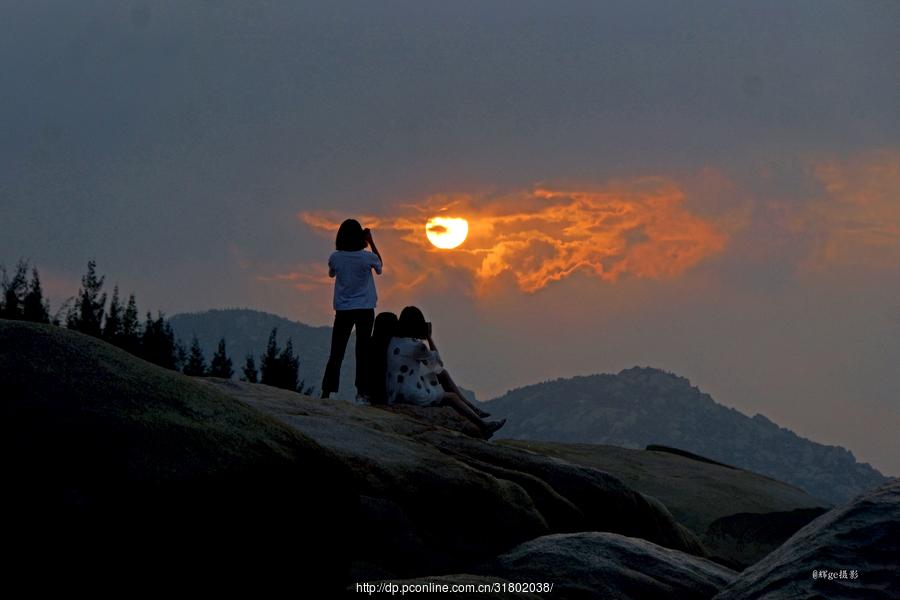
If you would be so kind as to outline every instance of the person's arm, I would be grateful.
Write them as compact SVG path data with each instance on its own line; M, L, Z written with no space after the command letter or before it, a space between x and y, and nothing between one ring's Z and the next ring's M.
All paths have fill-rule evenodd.
M329 277L333 278L336 276L336 272L333 261L334 259L334 255L333 255L329 257L328 265L329 269L328 273Z
M382 257L374 242L372 234L370 229L366 228L364 231L366 241L370 247L372 252L376 255L383 266L384 262ZM380 273L380 269L376 271Z
M427 341L429 346L431 350L436 352L437 348L432 335L432 326L431 322L426 322L427 330Z

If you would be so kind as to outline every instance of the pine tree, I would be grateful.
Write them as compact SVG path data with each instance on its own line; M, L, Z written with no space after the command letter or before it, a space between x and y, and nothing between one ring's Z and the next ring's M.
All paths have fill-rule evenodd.
M261 383L275 387L297 391L298 387L298 376L299 360L293 353L292 342L289 338L284 349L279 349L277 342L277 327L270 334L265 354L262 356L260 368L261 374Z
M151 313L148 312L142 337L140 354L146 360L165 368L175 370L180 362L178 354L179 345L175 343L174 333L162 313L158 313L157 319L153 319Z
M197 336L195 334L192 339L190 350L186 363L184 363L183 372L185 375L196 376L207 376L207 368L205 358Z
M49 304L43 297L42 288L37 268L32 268L32 276L27 293L23 301L23 318L27 321L42 323L50 323Z
M142 332L139 320L139 314L136 305L135 295L133 293L129 295L129 300L122 317L121 328L121 337L117 345L129 352L133 354L140 354Z
M106 294L101 292L105 277L99 277L96 272L96 261L92 259L88 263L88 271L82 278L82 286L76 299L76 305L67 318L67 327L96 337L100 337L106 299Z
M122 334L123 309L119 301L119 293L118 286L115 286L103 328L102 337L106 340L116 345L120 345Z
M269 337L265 354L261 357L260 364L260 382L267 385L276 386L279 379L279 349L277 343L277 328L273 328Z
M28 292L27 271L28 266L26 261L20 260L17 264L11 278L8 275L5 268L2 269L2 287L3 291L2 310L0 310L0 318L19 320L23 319L24 315L24 300Z
M277 387L294 391L300 391L298 388L298 377L299 359L294 355L293 351L292 340L289 338L284 349L279 356L279 374Z
M216 351L212 359L209 372L210 376L219 378L230 379L234 373L231 359L227 357L225 339L221 337Z
M259 378L257 369L253 355L247 355L244 367L242 368L243 373L242 380L252 383L258 383Z
M182 370L188 361L188 353L184 345L180 340L175 341L174 362L174 370Z

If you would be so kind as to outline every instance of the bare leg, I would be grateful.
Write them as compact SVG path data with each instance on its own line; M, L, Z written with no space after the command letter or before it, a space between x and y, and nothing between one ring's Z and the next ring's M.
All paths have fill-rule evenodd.
M490 414L482 410L470 401L466 399L464 395L451 377L448 371L445 370L438 374L438 380L445 391L457 395L461 401L465 403L471 411L475 413L478 417L483 418L490 416Z
M453 408L462 415L468 419L479 428L486 439L490 437L498 429L505 423L505 419L501 421L493 421L487 422L480 418L464 399L456 393L450 392L445 392L441 398L442 404Z

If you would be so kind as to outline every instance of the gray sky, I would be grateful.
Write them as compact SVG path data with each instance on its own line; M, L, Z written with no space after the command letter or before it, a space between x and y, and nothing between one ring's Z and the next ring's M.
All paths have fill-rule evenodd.
M900 475L900 144L900 4L894 1L616 2L133 2L0 0L0 201L3 224L0 259L9 264L24 255L38 265L55 303L74 292L87 259L95 256L109 280L137 293L140 307L176 311L247 305L319 325L330 322L330 290L320 271L334 240L329 224L354 215L374 227L388 266L378 284L385 310L419 302L433 322L446 361L461 382L484 397L546 378L615 370L637 364L670 369L744 413L760 413L817 441L844 445L888 474ZM424 219L442 208L468 218L473 232L458 252L436 252L424 244Z

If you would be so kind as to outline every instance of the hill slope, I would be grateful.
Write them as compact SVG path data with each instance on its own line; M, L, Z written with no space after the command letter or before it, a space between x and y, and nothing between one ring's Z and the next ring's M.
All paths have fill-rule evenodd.
M839 503L882 483L886 478L869 465L857 462L852 453L841 447L824 445L805 439L759 415L750 418L736 410L722 406L681 377L652 368L631 368L614 375L597 375L556 380L513 390L487 403L485 408L497 417L508 417L509 421L501 435L506 438L615 445L630 448L642 448L650 444L661 444L683 449L790 483L823 500Z
M352 527L358 498L349 473L334 455L310 439L234 399L191 378L152 365L102 341L58 327L0 320L0 435L4 442L4 514L8 517L3 539L23 568L37 567L43 576L61 577L60 568L70 567L81 578L99 568L110 577L152 573L154 580L195 576L210 564L235 578L258 571L285 568L338 582L346 568L340 538L344 523ZM306 539L309 546L283 543L293 539Z

